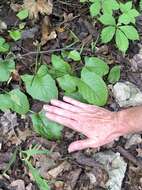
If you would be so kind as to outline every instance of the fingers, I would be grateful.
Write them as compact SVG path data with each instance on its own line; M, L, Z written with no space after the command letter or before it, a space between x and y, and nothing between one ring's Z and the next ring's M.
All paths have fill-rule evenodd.
M97 147L100 145L98 144L96 142L94 146L94 139L85 139L87 140L82 140L76 141L70 144L68 150L69 153L72 152L85 149L86 148Z
M94 105L90 105L88 104L82 103L69 97L64 96L63 99L64 101L69 103L73 105L83 109L89 112L93 112L99 110L97 109L102 109L99 107Z
M83 103L80 102L69 97L65 96L63 98L64 101L76 106L80 108L86 108L89 106L87 104Z
M70 104L57 100L51 100L51 104L60 108L70 111L80 113L80 112L84 112L85 111L81 109L81 108L73 106Z
M75 121L71 119L60 116L53 113L47 113L45 114L48 119L53 121L62 125L70 128L77 131L81 131L79 129L79 127L76 121Z
M45 105L44 108L44 110L50 113L53 113L58 115L61 116L71 119L75 120L76 116L77 115L72 112L67 110L65 110L61 108L55 107L56 106Z

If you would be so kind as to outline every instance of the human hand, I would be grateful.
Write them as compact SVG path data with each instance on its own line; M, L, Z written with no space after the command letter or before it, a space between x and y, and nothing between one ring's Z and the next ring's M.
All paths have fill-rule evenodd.
M102 108L92 105L85 104L68 97L64 97L63 99L64 101L55 100L51 100L51 105L46 105L45 104L44 109L46 112L46 117L51 120L63 125L74 130L83 134L88 138L84 140L82 140L76 141L70 144L68 150L70 152L81 150L87 148L94 148L99 147L113 141L115 139L120 136L124 134L124 132L121 128L119 124L120 123L119 119L118 114L117 112L112 112Z

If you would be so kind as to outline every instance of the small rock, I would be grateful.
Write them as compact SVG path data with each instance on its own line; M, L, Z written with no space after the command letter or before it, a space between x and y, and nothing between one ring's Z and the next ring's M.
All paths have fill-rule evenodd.
M126 149L130 148L131 146L137 144L142 143L142 139L140 134L130 134L132 135L128 135L128 136L125 146Z
M108 173L109 177L109 179L106 184L106 188L112 190L121 190L122 181L123 181L125 174L127 166L127 164L120 155L119 153L115 153L111 151L106 151L104 152L100 152L95 154L94 156L95 160L101 163L104 167Z
M7 28L7 24L3 21L0 20L0 31L8 29Z
M131 83L127 81L125 82L118 82L114 85L112 90L114 97L115 98L117 103L118 103L120 107L124 107L135 106L142 105L142 93L137 87L137 86L132 83Z

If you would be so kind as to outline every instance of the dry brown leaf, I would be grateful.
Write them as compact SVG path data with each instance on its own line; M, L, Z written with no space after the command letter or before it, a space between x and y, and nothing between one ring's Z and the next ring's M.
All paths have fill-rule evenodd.
M11 2L10 7L14 12L17 12L21 10L21 5L20 4Z
M24 5L23 5L25 9L27 9L29 12L29 16L30 18L34 18L37 19L38 17L38 15L39 13L43 15L47 14L48 15L52 14L53 6L52 0L34 0L28 1L30 0L24 0Z
M50 170L47 175L49 176L49 180L51 178L54 178L55 179L61 172L69 170L70 166L70 164L66 161L63 162L55 168Z
M15 190L25 190L25 185L24 181L19 179L20 180L17 180L13 181L10 185L12 188L13 186Z
M42 34L41 41L41 45L45 45L48 41L55 39L56 39L57 35L55 31L53 30L52 32L51 27L51 26L48 16L47 16L45 17L44 17L42 25Z
M142 157L142 149L141 148L137 148L136 150L138 154L137 156L140 157Z

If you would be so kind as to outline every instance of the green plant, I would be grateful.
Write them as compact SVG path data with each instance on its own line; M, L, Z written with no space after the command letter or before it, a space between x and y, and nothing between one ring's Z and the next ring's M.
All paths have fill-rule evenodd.
M0 53L3 53L8 52L10 47L8 43L6 43L6 40L2 37L0 37Z
M6 59L4 60L0 60L0 82L8 81L9 78L11 74L15 69L15 63L13 59Z
M27 9L23 9L19 11L16 16L21 20L23 20L27 18L29 14Z
M37 67L39 67L34 75L30 75L26 74L21 76L22 81L23 81L26 88L26 92L33 98L41 101L48 102L52 99L58 99L58 92L57 83L63 94L73 97L82 101L100 106L106 105L108 97L108 92L107 85L104 80L108 74L108 83L114 83L118 81L120 77L120 67L117 66L111 69L109 74L109 67L106 62L96 57L81 57L80 53L76 51L72 51L70 52L66 52L67 57L66 57L69 62L72 58L75 62L81 60L85 63L83 67L80 72L80 78L76 73L68 62L66 61L59 55L52 54L51 59L51 64L53 65L48 66L43 64ZM28 99L26 95L19 89L16 89L0 94L0 109L4 111L6 109L10 109L15 112L19 114L26 114L30 111L30 107ZM60 139L62 130L62 126L56 123L50 121L45 117L45 113L42 111L38 113L31 113L31 117L33 124L34 130L39 134L45 138L50 139ZM15 69L15 63L13 59L6 59L0 61L1 73L0 81L4 82L8 80L11 74Z
M21 39L22 35L21 31L18 29L14 30L10 30L9 33L10 37L15 41L17 41Z
M36 145L31 148L27 150L22 151L20 152L20 156L25 165L27 166L29 170L33 177L33 178L37 184L40 190L50 190L50 188L47 181L43 178L37 169L33 167L32 163L31 165L31 160L34 155L40 155L47 154L47 155L51 153L49 150L43 150L39 149L37 145Z
M104 27L101 32L101 39L102 43L106 43L110 42L115 36L115 41L117 46L121 51L125 53L127 50L129 46L129 40L139 40L139 35L135 27L134 28L136 18L139 14L137 10L133 7L132 2L130 1L126 3L117 2L116 0L89 0L90 3L91 1L90 9L90 13L92 17L96 17L97 18L99 22L101 22ZM80 1L83 2L88 2L86 1Z

